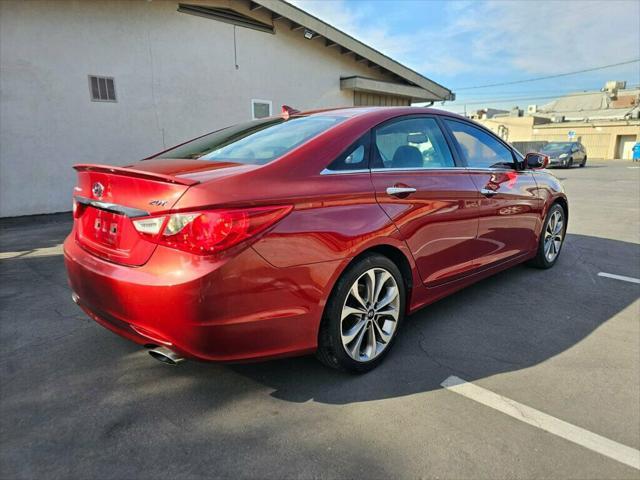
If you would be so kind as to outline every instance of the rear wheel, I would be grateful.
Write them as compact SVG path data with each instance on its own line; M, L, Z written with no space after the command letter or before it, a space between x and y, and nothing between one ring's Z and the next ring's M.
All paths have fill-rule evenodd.
M363 373L376 367L389 352L404 316L406 290L402 276L397 266L389 258L376 254L372 254L358 260L345 271L334 287L326 307L320 330L317 356L325 365L335 368L357 373Z
M531 265L536 267L545 269L553 266L557 260L563 244L566 230L566 213L561 205L555 203L550 209L545 220L540 238L536 257L530 261Z

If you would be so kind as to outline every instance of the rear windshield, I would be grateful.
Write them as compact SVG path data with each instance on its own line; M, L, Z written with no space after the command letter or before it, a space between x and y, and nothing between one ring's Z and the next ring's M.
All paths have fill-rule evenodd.
M269 118L236 125L211 133L158 155L158 158L176 158L199 159L209 161L227 161L248 164L265 164L281 156L310 139L343 121L347 117L329 116L317 116L295 117L288 120L281 118Z
M572 145L571 143L550 143L546 145L541 149L541 152L553 152L566 151L570 149Z

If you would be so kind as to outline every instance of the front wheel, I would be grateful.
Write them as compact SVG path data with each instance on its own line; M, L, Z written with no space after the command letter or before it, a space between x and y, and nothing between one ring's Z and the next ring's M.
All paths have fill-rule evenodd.
M580 168L586 167L585 166L587 162L587 158L586 155L583 161L580 165Z
M545 220L539 242L537 253L535 258L531 260L530 264L536 267L545 269L550 268L555 264L560 253L563 243L566 231L566 213L561 205L555 203L550 209Z
M335 285L327 304L320 329L317 356L325 365L335 368L357 373L364 373L376 367L390 350L404 316L406 297L405 285L398 267L388 258L374 253L359 259L346 270Z

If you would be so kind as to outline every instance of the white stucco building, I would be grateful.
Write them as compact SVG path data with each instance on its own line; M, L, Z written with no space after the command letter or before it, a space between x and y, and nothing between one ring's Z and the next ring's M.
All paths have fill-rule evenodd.
M277 114L282 103L301 109L354 105L407 105L414 101L435 101L453 99L451 91L398 63L314 17L281 0L120 0L1 0L0 5L0 217L69 211L75 176L71 166L76 163L124 164L147 156L172 145L226 125L271 113Z

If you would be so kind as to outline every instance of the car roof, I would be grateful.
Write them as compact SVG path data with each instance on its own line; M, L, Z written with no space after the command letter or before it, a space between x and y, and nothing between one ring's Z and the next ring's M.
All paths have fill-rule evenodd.
M329 114L351 118L360 117L370 117L379 120L387 118L393 118L398 116L422 114L441 115L467 120L465 117L451 112L428 107L414 107L410 106L394 107L373 107L365 106L363 107L343 107L323 109L304 111L296 114L295 116L321 116Z

